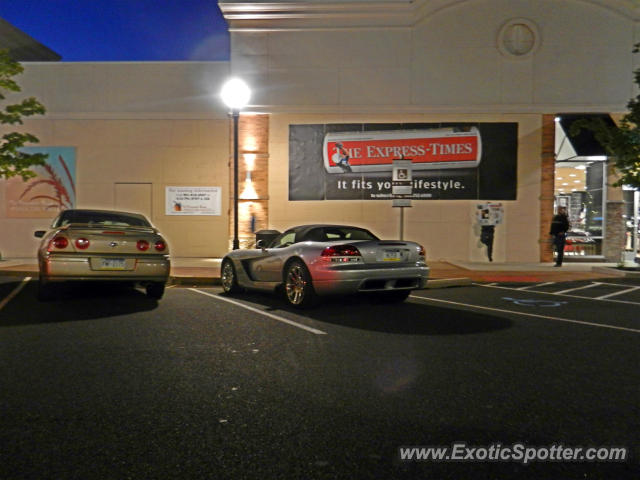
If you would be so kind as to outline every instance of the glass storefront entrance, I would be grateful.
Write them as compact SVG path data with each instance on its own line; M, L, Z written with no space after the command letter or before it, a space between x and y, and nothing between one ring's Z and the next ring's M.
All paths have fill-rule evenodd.
M555 201L554 210L561 206L567 207L571 228L567 236L566 257L576 256L585 257L602 256L602 243L606 226L605 212L606 192L605 175L606 161L579 162L565 161L556 163L555 186Z

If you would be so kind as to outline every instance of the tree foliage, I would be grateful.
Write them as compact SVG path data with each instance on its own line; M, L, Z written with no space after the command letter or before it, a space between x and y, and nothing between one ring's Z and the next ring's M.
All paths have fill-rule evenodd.
M617 186L628 185L640 189L640 94L627 103L628 112L623 116L618 126L612 126L607 124L600 118L579 120L574 123L570 131L570 135L576 135L584 128L593 132L595 138L605 149L613 160L619 179L612 185ZM640 67L633 72L635 84L640 88ZM638 53L640 49L640 43L634 45L633 53Z
M19 151L28 143L39 143L38 138L34 134L19 132L7 132L0 137L0 179L5 179L16 176L21 176L24 181L37 175L29 169L34 166L44 165L47 155L39 153L29 154ZM35 97L28 97L17 103L7 105L0 109L0 125L23 125L23 117L45 114L45 108ZM12 59L7 50L0 50L0 102L6 101L6 94L20 92L21 88L14 78L22 73L24 69L20 63Z

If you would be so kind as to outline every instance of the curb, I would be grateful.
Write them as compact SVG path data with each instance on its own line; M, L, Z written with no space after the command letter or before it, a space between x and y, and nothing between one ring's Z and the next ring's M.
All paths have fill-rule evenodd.
M221 279L218 277L197 277L171 276L168 283L169 285L178 286L217 286L221 284ZM433 289L454 287L461 286L468 286L473 284L473 280L465 277L462 278L428 279L426 289Z
M640 270L632 271L634 270L625 270L609 267L593 267L591 272L612 274L620 277L631 278L640 278Z
M463 277L461 278L453 278L433 279L429 279L425 288L428 289L433 289L454 287L463 286L468 286L473 284L473 280L471 278Z
M211 286L220 285L221 281L220 277L198 277L176 276L170 276L168 281L168 285L179 286Z
M0 274L6 276L20 276L27 277L38 278L39 274L37 269L33 271L19 270L1 270L0 268Z
M220 277L177 276L176 276L171 274L166 285L173 286L217 286L221 284ZM446 288L460 286L468 286L473 284L472 278L463 277L461 278L450 278L428 279L425 289L431 289ZM0 270L0 274L10 276L28 276L34 278L38 278L38 271L14 270L8 270L4 271ZM640 273L632 272L623 272L621 274L628 273L640 275Z

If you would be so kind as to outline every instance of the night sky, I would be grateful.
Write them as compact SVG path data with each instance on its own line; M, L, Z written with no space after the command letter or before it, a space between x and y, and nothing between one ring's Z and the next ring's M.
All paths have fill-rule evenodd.
M62 56L62 61L208 61L229 59L229 39L226 24L215 0L0 0L0 16L4 19Z

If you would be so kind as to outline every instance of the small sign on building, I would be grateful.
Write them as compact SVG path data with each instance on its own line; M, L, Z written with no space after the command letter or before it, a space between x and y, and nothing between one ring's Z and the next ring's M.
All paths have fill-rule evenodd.
M478 203L476 213L478 224L482 226L493 225L497 225L503 222L504 213L504 209L502 203L491 202L487 203L479 204Z
M412 159L393 159L392 176L392 191L393 207L411 207L412 185Z
M210 215L217 216L221 215L221 187L182 187L170 186L166 188L165 200L166 210L166 215Z

